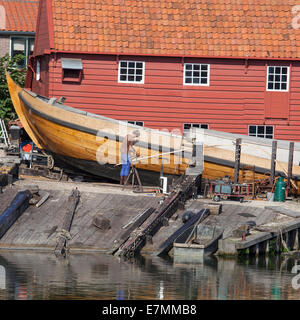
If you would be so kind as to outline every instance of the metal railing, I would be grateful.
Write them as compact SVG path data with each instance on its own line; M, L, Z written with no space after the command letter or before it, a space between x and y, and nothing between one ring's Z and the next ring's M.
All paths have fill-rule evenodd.
M0 119L0 141L4 141L3 142L8 148L10 143L9 142L7 130L3 119Z

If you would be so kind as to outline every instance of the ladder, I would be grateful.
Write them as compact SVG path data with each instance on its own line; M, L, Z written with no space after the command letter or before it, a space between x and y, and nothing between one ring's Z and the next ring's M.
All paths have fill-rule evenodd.
M8 135L5 124L3 119L0 118L0 140L3 140L5 145L8 147L9 146L9 142Z

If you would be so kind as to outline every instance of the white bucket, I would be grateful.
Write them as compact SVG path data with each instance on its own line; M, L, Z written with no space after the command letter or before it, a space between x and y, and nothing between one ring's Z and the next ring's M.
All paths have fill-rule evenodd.
M274 200L274 193L268 192L267 195L267 200L271 202L275 201Z

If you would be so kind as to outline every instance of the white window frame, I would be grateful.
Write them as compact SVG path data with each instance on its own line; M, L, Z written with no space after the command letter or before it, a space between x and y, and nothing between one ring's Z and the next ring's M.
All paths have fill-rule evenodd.
M144 84L145 76L145 63L144 61L140 61L124 60L119 60L118 71L118 83L125 83L140 84ZM142 80L140 81L132 81L122 80L120 79L121 73L120 74L121 68L121 64L122 62L131 63L142 63L143 67L142 68ZM136 70L136 65L135 68ZM127 75L128 77L128 74Z
M183 132L187 132L189 130L196 127L193 126L195 125L199 125L199 128L197 129L204 129L208 130L209 128L209 124L203 123L184 123L183 126ZM191 128L189 129L185 129L184 127L186 124L191 125ZM202 125L206 125L208 127L206 128L201 128Z
M184 63L183 81L183 85L194 86L209 86L210 84L210 64L204 63ZM199 65L200 67L199 73L200 71L201 73L201 67L202 65L206 65L207 67L207 83L203 84L204 83L186 83L186 71L190 71L185 69L187 65ZM199 82L201 82L201 75L199 78Z
M274 125L252 125L248 125L248 136L260 138L269 139L274 139L274 135L275 133L274 129L275 129ZM266 133L266 127L272 127L273 131L272 136L272 138L269 138L265 136L267 135L271 135ZM258 137L258 127L264 127L264 137ZM256 133L255 135L251 134L250 136L250 126L252 127L252 126L256 127Z
M144 121L139 121L127 120L127 123L135 125L140 127L144 127L144 123ZM137 121L138 122L143 124L142 126L137 125Z
M289 91L289 87L290 71L290 67L288 66L275 66L271 65L273 66L267 66L267 70L266 87L266 91L284 92L288 92ZM276 68L287 68L287 74L286 89L270 89L268 88L269 82L269 75L270 75L269 71L271 67ZM281 72L280 71L280 76L282 76ZM280 84L282 83L280 79ZM275 72L274 75L275 77Z

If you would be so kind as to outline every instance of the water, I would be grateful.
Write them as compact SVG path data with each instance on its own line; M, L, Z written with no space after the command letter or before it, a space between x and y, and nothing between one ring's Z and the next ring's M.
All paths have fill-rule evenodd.
M300 262L292 258L277 257L269 258L261 257L257 258L228 260L212 257L202 263L188 263L155 257L145 256L129 261L124 261L113 256L98 254L76 254L70 255L65 259L56 257L51 253L11 252L0 252L0 299L12 300L17 299L39 300L96 299L100 300L111 299L140 299L167 300L171 299L196 300L210 299L215 300L252 299L296 300L300 299L300 290L292 287L292 278L296 276L291 271L294 265Z

